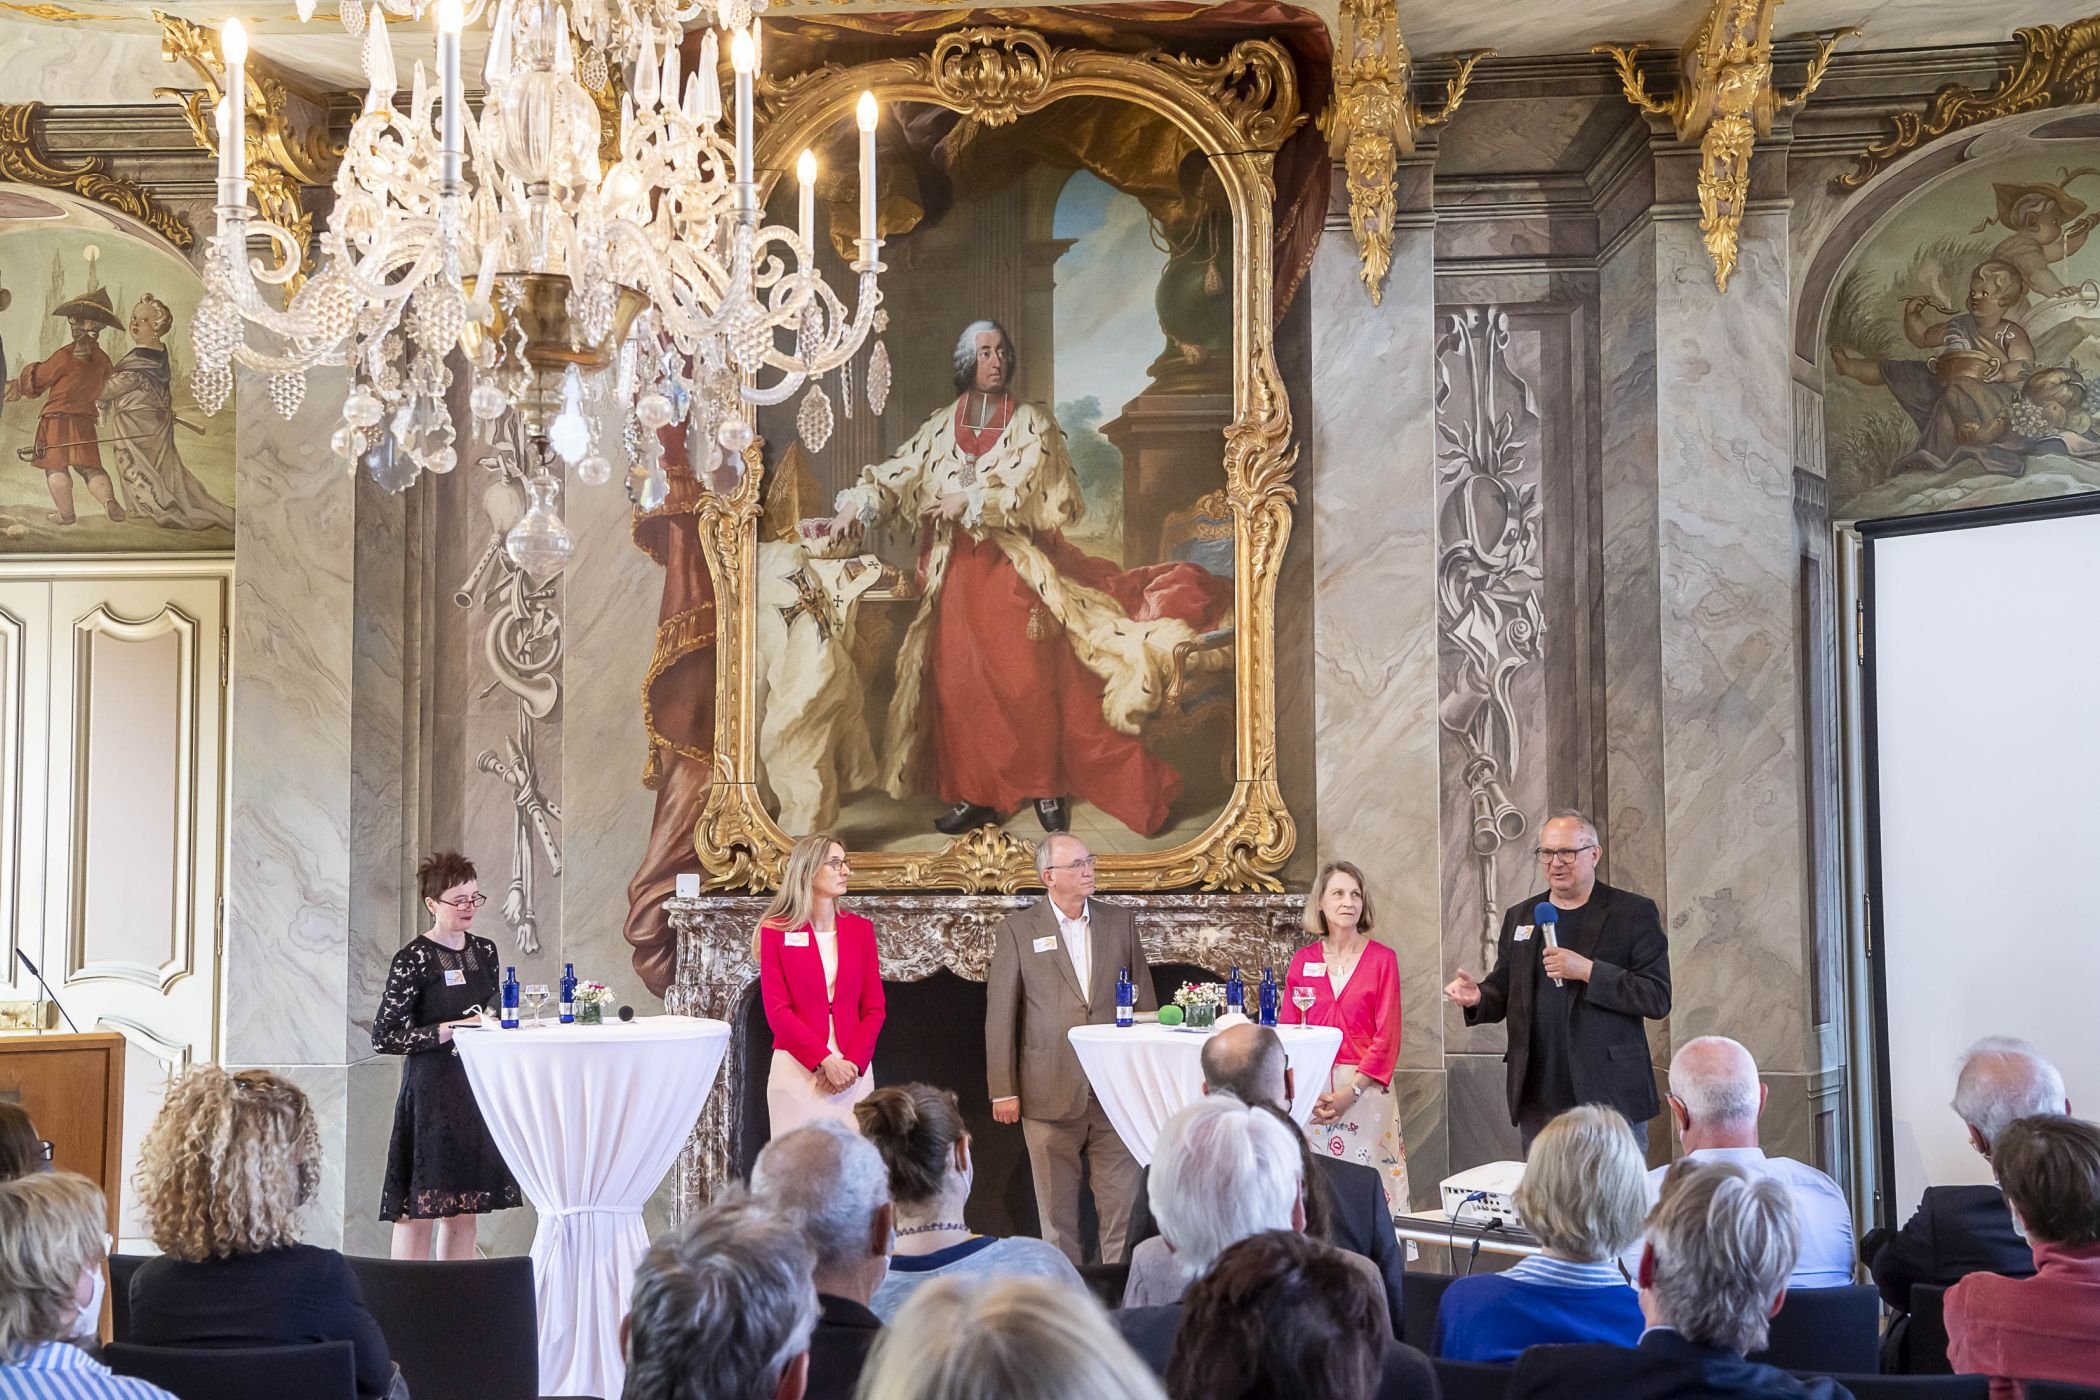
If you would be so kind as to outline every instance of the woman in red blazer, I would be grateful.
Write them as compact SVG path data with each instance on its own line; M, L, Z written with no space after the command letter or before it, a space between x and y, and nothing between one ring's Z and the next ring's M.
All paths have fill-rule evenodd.
M755 940L763 1003L775 1046L767 1092L771 1131L775 1137L824 1116L855 1127L853 1106L873 1091L872 1056L886 1013L873 925L866 919L837 907L847 888L850 868L843 846L828 833L804 837L793 847L778 895L762 919Z

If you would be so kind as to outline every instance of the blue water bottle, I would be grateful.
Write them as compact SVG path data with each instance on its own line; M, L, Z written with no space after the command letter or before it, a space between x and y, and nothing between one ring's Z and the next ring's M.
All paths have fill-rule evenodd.
M1233 965L1225 985L1225 1009L1228 1014L1244 1015L1245 1009L1244 984L1239 965Z
M1133 1025L1135 1009L1135 988L1129 976L1127 966L1119 969L1116 987L1116 1026L1126 1028Z
M1272 967L1264 967L1261 982L1258 990L1259 1000L1259 1024L1272 1027L1277 1025L1280 998Z
M516 977L514 967L505 967L505 978L501 990L502 1005L500 1025L505 1029L516 1029L519 1023L520 986Z
M575 1022L575 993L579 982L574 973L573 963L565 963L563 975L560 982L559 1009L559 1021L565 1025Z

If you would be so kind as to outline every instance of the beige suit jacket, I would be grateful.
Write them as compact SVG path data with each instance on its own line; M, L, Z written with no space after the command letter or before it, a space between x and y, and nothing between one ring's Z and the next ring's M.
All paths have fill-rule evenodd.
M1089 900L1091 987L1083 1000L1054 908L1047 898L1006 918L995 931L988 985L986 1040L989 1092L993 1100L1019 1095L1024 1118L1059 1122L1086 1114L1089 1085L1066 1033L1075 1026L1115 1022L1115 984L1119 969L1129 968L1139 1010L1157 1010L1157 998L1129 908Z

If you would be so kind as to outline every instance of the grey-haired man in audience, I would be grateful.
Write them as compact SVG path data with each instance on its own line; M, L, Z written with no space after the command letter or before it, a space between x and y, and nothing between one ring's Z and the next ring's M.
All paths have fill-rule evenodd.
M819 1311L812 1279L813 1255L795 1224L739 1194L710 1206L686 1225L657 1241L636 1269L628 1316L620 1328L627 1369L622 1400L802 1400L807 1379L809 1342Z
M813 1276L820 1312L810 1343L808 1400L849 1400L882 1324L868 1304L886 1275L895 1222L887 1170L876 1147L835 1120L818 1120L774 1139L755 1160L749 1181L754 1198L800 1226L814 1257Z

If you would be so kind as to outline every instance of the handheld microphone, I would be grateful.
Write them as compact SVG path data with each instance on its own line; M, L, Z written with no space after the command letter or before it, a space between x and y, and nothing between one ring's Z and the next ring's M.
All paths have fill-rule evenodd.
M58 1007L68 1026L75 1034L79 1033L77 1027L35 964L24 951L18 948L16 952L17 958L35 979L49 1000Z
M1541 938L1547 947L1556 949L1560 946L1557 939L1557 924L1560 916L1558 908L1548 899L1540 900L1535 910L1534 920ZM1555 977L1551 979L1557 989L1564 985L1563 978Z

